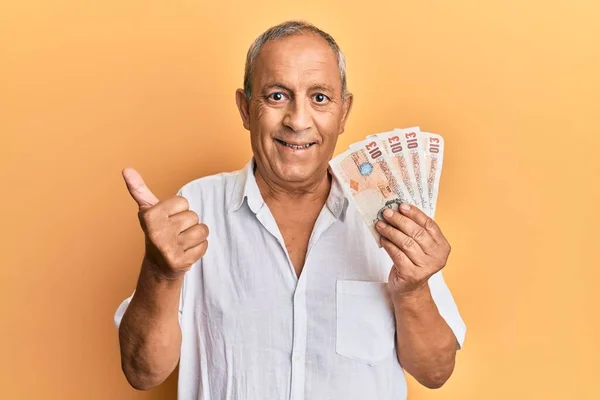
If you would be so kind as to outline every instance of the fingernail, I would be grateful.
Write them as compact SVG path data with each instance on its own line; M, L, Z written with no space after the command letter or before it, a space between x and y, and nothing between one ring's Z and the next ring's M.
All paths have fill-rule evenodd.
M400 206L400 208L404 211L409 211L410 209L410 205L406 203L402 203Z
M386 223L382 221L378 221L376 225L377 227L382 229L386 227L387 225Z
M393 212L392 210L388 208L389 209L384 210L383 215L388 218L392 217L393 216Z

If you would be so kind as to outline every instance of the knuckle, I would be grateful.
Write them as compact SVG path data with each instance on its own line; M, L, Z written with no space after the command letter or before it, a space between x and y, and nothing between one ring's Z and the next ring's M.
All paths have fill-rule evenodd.
M401 264L405 264L407 258L405 254L405 253L400 250L397 250L396 253L396 257L400 262Z
M156 204L155 206L147 209L143 212L147 220L152 220L157 218L160 212L159 207L156 207Z
M199 224L199 225L201 228L202 237L203 239L207 238L210 232L210 231L207 225L202 223L203 224Z
M406 237L402 242L402 247L407 249L411 249L415 245L415 241L414 239L410 237Z
M194 224L198 224L199 222L199 217L197 213L193 211L189 210L190 214L190 220L194 222Z
M431 230L435 229L436 225L437 225L433 219L429 217L427 217L424 224L425 229L430 230Z
M179 246L171 245L167 245L169 246L166 246L161 249L163 254L164 254L165 259L170 261L173 263L177 263L178 260L181 254L181 251L179 251Z
M187 199L185 197L181 196L176 196L176 197L181 205L181 206L186 208L189 209L189 203Z
M193 227L192 235L194 242L198 244L204 240L205 236L205 232L202 226L201 225L197 225Z
M192 265L196 262L201 258L203 257L207 250L208 246L208 241L202 241L194 251L189 253L189 259Z
M386 224L381 231L387 238L390 238L392 233L393 233L393 228L390 224Z
M410 266L413 264L412 262L405 253L400 251L398 254L396 259L398 264L402 266ZM407 274L412 274L412 268L408 268L408 270Z
M419 226L420 227L415 228L411 236L416 240L422 239L426 232L426 231L424 228Z
M408 218L408 217L404 215L399 213L396 213L395 212L393 221L398 225L400 225L404 223Z
M145 227L149 230L155 230L158 225L160 225L160 221L161 215L159 210L155 208L150 208L140 212L140 221L143 225Z
M196 213L190 210L186 210L181 213L181 218L176 222L178 222L178 226L185 227L183 226L191 227L195 226L199 221L198 217Z
M402 263L404 254L402 251L397 248L393 248L390 255L393 260L398 263Z

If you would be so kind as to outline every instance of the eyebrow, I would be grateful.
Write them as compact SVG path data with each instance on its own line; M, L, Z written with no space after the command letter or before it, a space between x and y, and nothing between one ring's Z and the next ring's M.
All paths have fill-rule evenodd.
M318 90L332 93L334 92L334 89L328 85L322 84L318 84L310 86L309 90L312 91Z
M285 90L289 92L293 92L293 90L282 83L280 82L274 82L263 87L263 92L269 91L271 89L275 88L279 88ZM313 91L317 90L332 93L334 92L334 90L331 86L324 84L317 84L310 86L308 90Z
M262 91L265 92L269 91L270 89L277 88L283 89L289 92L293 92L293 90L286 86L282 83L278 82L275 82L264 86Z

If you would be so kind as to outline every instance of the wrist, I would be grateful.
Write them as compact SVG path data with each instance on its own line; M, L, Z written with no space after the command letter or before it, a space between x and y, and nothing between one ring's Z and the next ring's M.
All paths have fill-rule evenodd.
M155 316L160 315L165 311L177 309L179 302L180 293L183 285L183 276L176 279L164 277L158 270L159 269L148 260L144 258L141 269L132 303L149 315Z
M142 272L141 274L151 281L154 285L155 284L162 286L176 286L180 285L183 281L185 273L184 271L175 273L174 272L168 273L156 263L147 256L145 256L142 263Z
M392 293L391 297L394 305L416 305L421 303L425 299L432 296L431 295L429 287L427 280L423 284L413 289L406 291L397 291Z

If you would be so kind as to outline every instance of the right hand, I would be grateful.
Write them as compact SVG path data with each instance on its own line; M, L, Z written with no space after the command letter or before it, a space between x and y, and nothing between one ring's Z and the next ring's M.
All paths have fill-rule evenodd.
M145 258L160 276L169 279L176 279L183 276L206 252L208 244L207 238L209 231L207 226L199 222L199 217L194 211L190 210L188 201L179 195L160 202L147 186L138 172L131 168L125 168L122 173L129 192L139 207L138 217L142 228L145 234Z

